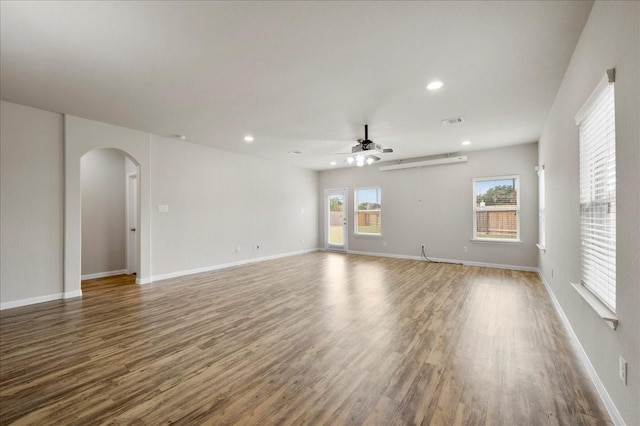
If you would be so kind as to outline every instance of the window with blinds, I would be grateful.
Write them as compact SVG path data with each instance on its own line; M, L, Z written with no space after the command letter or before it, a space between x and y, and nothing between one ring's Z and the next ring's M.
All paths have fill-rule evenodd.
M615 149L615 116L613 70L608 70L608 76L603 79L576 116L576 122L579 127L580 177L580 222L581 262L581 283L588 289L603 303L615 313L616 295L616 172Z
M536 168L538 176L538 185L539 199L538 226L539 234L538 243L538 247L543 250L545 249L546 245L545 213L545 166L541 165Z

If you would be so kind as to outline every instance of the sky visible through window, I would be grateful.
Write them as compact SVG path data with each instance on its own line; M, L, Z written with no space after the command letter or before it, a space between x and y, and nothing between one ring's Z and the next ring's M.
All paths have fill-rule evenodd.
M371 203L376 203L380 204L380 193L378 188L369 188L365 189L358 189L358 203L362 203L366 202Z
M501 180L480 181L476 182L476 194L481 195L485 194L488 190L497 186L502 186L506 185L510 186L514 186L514 179L505 179Z

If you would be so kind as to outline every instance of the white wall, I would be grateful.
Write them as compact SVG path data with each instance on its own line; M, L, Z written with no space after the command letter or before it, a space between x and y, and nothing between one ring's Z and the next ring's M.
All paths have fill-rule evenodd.
M154 278L255 259L317 248L317 172L311 171L176 140L153 136L151 145L152 175L151 201L152 269ZM158 212L157 205L168 205L168 212Z
M42 300L59 297L63 290L62 275L63 265L62 248L63 226L63 119L62 115L0 101L0 180L1 184L0 201L0 301L3 307L20 300Z
M85 154L81 160L82 233L82 276L126 270L126 193L125 156L121 151L112 149L99 149Z
M149 282L151 274L149 257L151 240L149 219L150 169L150 135L146 133L72 116L65 115L65 200L64 255L64 287L65 297L81 296L81 179L80 172L81 158L87 153L97 149L112 148L122 151L137 163L139 172L138 181L140 206L136 236L138 240L139 260L139 268L136 282L141 283Z
M80 295L81 259L81 159L85 154L104 148L113 148L128 153L137 163L140 197L140 209L138 221L140 256L139 282L143 283L169 276L310 250L317 248L317 195L318 173L268 161L156 136L133 130L71 116L64 116L2 101L1 106L1 160L2 198L0 223L2 234L0 300L2 309L47 300ZM156 204L169 204L169 213L157 213ZM122 164L122 173L136 169ZM153 140L153 174L151 156L151 140ZM150 204L152 186L154 203ZM150 217L153 213L153 230Z
M551 287L597 374L627 425L640 425L640 214L640 63L640 2L613 2L602 1L595 4L573 56L539 142L539 158L546 165L547 252L540 252L540 264L543 277ZM580 280L579 241L579 167L578 129L574 118L607 69L616 67L615 96L616 100L617 210L617 297L616 308L620 323L615 332L602 321L569 284ZM618 377L618 358L621 354L628 361L629 382L626 387Z
M324 247L324 189L344 187L349 187L349 229L348 250L355 251L410 256L420 256L421 244L425 244L428 257L531 268L537 268L537 176L534 170L537 160L537 144L533 143L505 148L468 152L468 163L451 164L389 171L379 171L379 166L349 167L320 172L319 225L320 245ZM520 174L521 200L521 245L512 245L472 242L472 178L498 176ZM354 236L353 223L353 188L364 186L382 186L382 237ZM463 247L467 247L468 251L463 253Z

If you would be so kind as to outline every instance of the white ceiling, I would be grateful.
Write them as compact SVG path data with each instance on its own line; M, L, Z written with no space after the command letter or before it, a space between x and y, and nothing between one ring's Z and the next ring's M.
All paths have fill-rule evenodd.
M1 2L0 93L3 100L105 122L166 136L184 134L192 142L318 170L329 169L332 158L341 163L346 156L329 154L348 151L363 134L362 124L369 123L369 138L395 151L381 156L385 160L396 160L532 142L536 142L592 5L591 1L555 1L505 2L144 2ZM440 120L463 115L464 124L444 128ZM438 92L427 92L425 85L436 78L446 83ZM249 145L242 138L251 133L256 139ZM473 142L468 148L459 145L465 138Z

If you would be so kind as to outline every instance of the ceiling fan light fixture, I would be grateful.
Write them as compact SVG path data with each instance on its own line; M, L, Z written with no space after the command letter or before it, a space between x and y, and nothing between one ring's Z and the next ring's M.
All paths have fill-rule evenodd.
M356 163L357 167L363 167L364 165L364 161L359 161Z
M370 157L369 156L366 160L367 164L369 165L373 164L374 160L375 162L374 158Z
M351 156L350 156L346 158L346 160L348 164L352 164L354 162L354 158Z
M433 81L429 83L428 83L426 87L428 90L432 91L437 90L443 87L444 83L441 81Z

